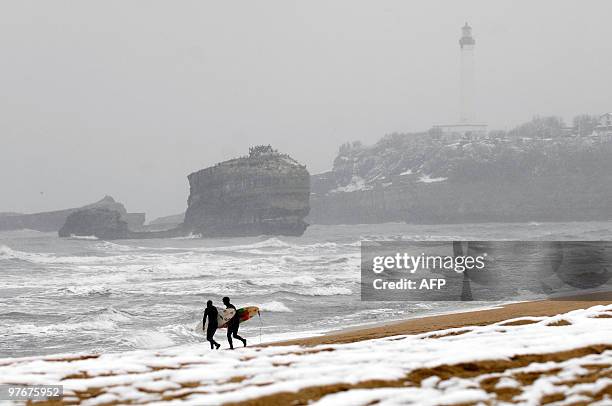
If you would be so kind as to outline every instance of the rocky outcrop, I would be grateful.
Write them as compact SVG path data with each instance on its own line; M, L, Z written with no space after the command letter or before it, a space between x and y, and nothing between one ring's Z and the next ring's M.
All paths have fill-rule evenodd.
M458 139L446 138L434 133L396 134L386 136L374 145L366 147L359 144L344 145L335 161L332 171L312 177L311 213L307 220L316 224L350 224L400 221L419 223L503 222L605 220L612 219L612 140L599 138L558 136L552 138L498 137L475 139L464 138Z
M302 235L308 225L302 220L309 214L310 176L305 167L287 155L278 153L269 147L252 147L249 156L233 159L199 171L189 175L190 193L183 227L185 231L200 234L204 236L239 236L268 234L273 235Z
M59 237L94 237L105 240L128 239L172 238L183 235L184 231L180 227L171 229L151 232L131 229L127 221L122 213L111 208L95 207L77 210L68 216L64 225L58 232Z
M9 230L28 229L46 232L58 231L65 223L70 214L79 210L94 208L106 208L120 213L123 220L125 220L132 229L139 229L143 224L145 220L145 213L128 213L122 203L116 202L111 196L105 196L104 198L95 203L78 208L73 208L55 211L30 214L6 213L0 213L0 230Z
M127 223L129 228L132 230L144 230L144 224L146 220L146 213L126 213L121 216Z
M127 221L123 220L120 212L107 208L88 208L73 212L68 216L64 225L57 234L61 237L84 236L94 236L101 239L121 239L128 238L130 234Z

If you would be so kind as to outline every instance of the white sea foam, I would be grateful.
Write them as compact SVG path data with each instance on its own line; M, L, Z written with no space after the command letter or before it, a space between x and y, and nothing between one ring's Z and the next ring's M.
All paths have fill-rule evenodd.
M116 329L119 323L130 321L128 317L116 311L108 311L98 315L90 315L71 322L62 322L50 324L17 324L13 323L3 326L3 330L12 334L36 336L70 336L75 333L86 334L96 331L112 331Z
M14 250L4 244L0 248L0 258L13 259L18 259L37 264L90 264L114 262L127 262L134 257L131 257L89 256L62 256L49 253L37 252L27 252Z
M70 239L77 240L99 240L99 238L93 235L87 236L80 236L72 234L71 233Z
M329 286L317 286L315 287L309 288L299 291L299 295L300 294L308 296L325 296L346 295L350 295L353 293L351 289L343 287Z
M189 235L185 236L174 237L171 239L176 240L186 240L197 239L201 239L203 235L199 234L190 233Z
M92 319L95 320L115 322L127 322L131 321L131 317L124 312L118 310L112 307L103 310L100 314L92 316Z
M81 334L86 334L95 331L114 331L120 323L130 322L131 318L128 315L113 308L108 308L99 313L93 313L77 317L70 321L64 322L58 322L51 324L33 324L13 323L2 328L13 334L19 334L37 336L50 336L54 335L61 336L68 336L77 332Z
M288 282L293 285L299 285L309 287L313 287L317 284L318 280L314 277L309 275L297 275L289 278L284 281Z
M122 252L131 251L139 249L141 247L135 247L124 245L119 244L108 241L101 241L95 245L95 249L96 248L104 252L113 252L117 251ZM148 249L144 247L140 249Z
M292 310L283 303L279 301L274 301L265 303L259 305L258 306L262 312L293 312Z
M56 257L51 254L41 253L35 253L25 252L13 249L5 245L0 245L0 258L11 259L17 259L21 260L36 263L34 262L47 263L56 259Z
M0 258L4 258L9 259L13 258L14 254L13 255L13 250L9 247L5 245L0 245Z
M240 250L257 249L270 248L268 249L275 248L288 248L292 247L290 244L278 238L274 237L273 238L269 238L263 241L245 245L239 245L223 247L215 248L217 249L224 248Z
M114 289L107 286L86 286L80 285L76 286L74 285L61 288L57 292L62 295L87 296L107 296L118 292Z
M169 347L174 345L174 341L167 335L163 333L154 331L138 331L131 336L126 339L133 345L134 348L152 349Z
M417 182L426 183L434 183L446 181L449 178L445 177L439 177L433 178L429 175L428 174L424 174L419 178Z

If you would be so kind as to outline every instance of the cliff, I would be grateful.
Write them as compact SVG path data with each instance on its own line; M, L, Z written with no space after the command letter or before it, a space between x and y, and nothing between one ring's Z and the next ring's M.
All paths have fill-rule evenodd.
M420 223L503 222L605 220L612 218L612 142L610 138L558 136L551 138L532 138L505 136L474 139L455 139L431 132L414 134L393 134L385 137L373 146L363 146L358 143L342 146L331 171L312 177L311 213L307 220L317 224L362 223L374 223L396 221Z
M256 147L251 149L249 156L230 160L188 175L190 193L183 227L186 232L198 233L204 236L238 236L267 234L276 235L302 235L308 225L303 220L309 212L310 176L305 167L287 155L278 153L269 147Z
M119 212L123 220L125 220L131 228L136 229L141 228L145 220L145 213L128 213L123 204L116 202L111 196L105 196L104 198L95 203L78 208L73 208L55 211L45 212L30 214L8 213L0 213L0 231L5 230L29 229L46 232L58 231L65 223L69 215L74 212L85 209L94 208L105 208Z

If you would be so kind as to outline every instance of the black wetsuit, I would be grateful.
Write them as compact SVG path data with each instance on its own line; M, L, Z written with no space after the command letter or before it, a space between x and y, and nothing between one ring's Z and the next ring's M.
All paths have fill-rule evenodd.
M238 331L240 322L237 312L233 316L228 323L228 327L227 338L231 349L233 349L233 344L232 337L236 338L242 341L243 345L246 346L246 340L238 335ZM236 307L231 303L227 305L226 304L226 308L230 308L236 310Z
M205 325L208 316L208 324L206 332L206 338L210 343L212 350L214 346L219 346L214 340L214 335L218 327L218 311L216 307L212 306L210 307L206 307L203 318L203 325Z

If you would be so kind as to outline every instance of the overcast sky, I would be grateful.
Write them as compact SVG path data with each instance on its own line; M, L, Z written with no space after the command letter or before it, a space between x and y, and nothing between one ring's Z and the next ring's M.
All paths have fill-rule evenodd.
M42 1L4 0L0 4L0 211L30 212L78 206L111 194L131 211L146 211L149 218L184 211L188 194L187 173L245 153L252 144L268 143L306 164L312 174L328 170L340 144L351 139L372 143L388 132L427 130L432 124L454 122L458 117L459 40L461 26L469 20L475 34L479 117L493 128L505 129L536 115L560 115L568 121L577 113L601 113L612 110L612 1L606 0L358 1L354 0L296 1Z

